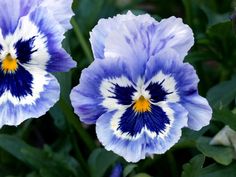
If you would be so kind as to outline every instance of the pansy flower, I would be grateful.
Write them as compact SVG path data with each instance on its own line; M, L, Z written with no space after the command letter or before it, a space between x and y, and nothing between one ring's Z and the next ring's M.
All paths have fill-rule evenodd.
M111 150L120 155L130 162L136 162L150 155L164 153L180 139L181 135L181 128L186 127L197 130L208 124L211 118L212 111L206 99L199 95L197 87L199 80L194 68L189 63L183 63L184 57L193 44L193 35L191 29L186 25L184 25L181 19L173 17L157 22L148 15L135 16L130 12L125 15L119 15L111 19L99 21L91 34L91 39L95 60L91 65L82 72L79 85L72 90L71 99L75 112L79 116L81 121L88 124L96 124L96 131L98 138L107 150Z
M75 63L62 47L61 43L64 37L64 32L70 28L69 21L72 15L71 6L72 1L62 0L55 1L51 0L1 0L0 3L0 108L0 127L4 125L17 125L29 118L36 118L46 113L55 103L59 98L60 87L55 77L48 72L66 71L75 66ZM60 12L64 8L65 15Z

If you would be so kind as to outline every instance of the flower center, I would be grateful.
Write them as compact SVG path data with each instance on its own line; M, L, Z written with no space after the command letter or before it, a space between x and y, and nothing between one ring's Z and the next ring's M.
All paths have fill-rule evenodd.
M2 63L1 67L4 73L14 73L17 69L18 68L17 59L12 58L12 57L9 53L2 62Z
M149 101L149 99L148 101L145 97L144 99L144 96L140 96L138 100L136 100L134 105L133 108L134 111L137 112L141 113L149 111L150 113L151 109L151 105Z

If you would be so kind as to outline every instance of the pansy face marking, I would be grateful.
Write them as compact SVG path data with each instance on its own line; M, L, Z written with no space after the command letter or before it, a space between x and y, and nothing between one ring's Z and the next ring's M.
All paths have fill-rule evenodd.
M69 20L73 14L71 8L72 0L60 0L56 1L50 0L1 0L0 3L0 108L0 128L4 125L18 125L26 119L39 117L46 113L55 103L59 99L60 87L55 77L50 72L68 71L71 68L75 66L75 63L62 47L61 43L64 38L65 31L71 27Z
M107 19L101 19L92 31L90 39L95 60L90 66L83 71L80 80L80 84L73 89L70 96L75 112L80 118L81 121L88 124L96 124L96 131L99 141L104 145L107 150L111 150L125 158L129 162L137 162L141 159L154 154L162 154L172 147L180 139L183 126L196 130L200 130L203 126L208 125L212 115L212 111L206 99L200 96L197 90L199 80L193 67L183 61L194 42L193 34L191 29L183 23L181 18L171 17L158 22L148 15L142 15L136 16L129 12L126 14Z
M160 72L154 76L151 80L144 83L143 79L139 79L135 85L129 79L124 76L120 77L121 78L105 79L101 84L100 90L104 99L102 105L108 109L119 109L122 111L116 113L113 118L111 122L111 127L116 135L121 138L126 139L134 140L140 137L141 134L146 133L150 135L154 138L158 136L166 136L172 123L172 118L169 118L161 106L165 101L174 102L178 101L178 97L175 86L175 82L173 78L169 76L167 76Z

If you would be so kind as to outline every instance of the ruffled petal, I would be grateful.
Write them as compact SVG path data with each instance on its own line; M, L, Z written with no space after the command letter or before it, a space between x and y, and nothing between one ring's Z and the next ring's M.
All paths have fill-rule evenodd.
M169 48L173 49L178 53L179 57L180 60L183 61L188 52L193 45L194 43L194 39L192 30L188 25L184 24L181 18L177 18L172 16L172 17L165 19L161 20L157 27L155 34L153 37L151 44L150 49L151 50L153 55L157 54L158 53L162 50L164 50Z
M145 15L136 16L131 13L129 13L125 15L120 15L112 18L100 20L97 26L93 30L91 34L91 42L95 58L104 59L102 58L120 57L131 60L148 60L152 56L157 55L163 50L173 49L179 54L179 58L182 62L187 53L192 46L194 42L193 33L190 27L182 22L181 18L172 17L163 20L159 23L149 16Z
M137 162L142 159L148 156L155 154L161 154L165 152L176 143L177 143L181 136L181 128L187 125L187 113L185 109L178 104L174 104L173 103L166 105L162 105L162 108L166 113L173 121L168 133L164 136L154 136L151 132L143 131L140 135L133 138L126 134L120 134L116 132L116 124L119 124L119 115L123 114L116 111L109 112L104 114L97 120L96 125L96 131L99 141L104 145L107 150L111 150L120 155L129 162Z
M57 102L59 98L60 88L58 83L54 76L40 69L31 67L29 68L24 68L32 75L33 79L30 85L30 88L31 92L27 92L28 94L23 97L19 98L12 95L10 91L6 90L4 94L1 95L0 100L1 109L0 116L0 128L4 125L18 125L27 119L32 118L37 118L43 115ZM14 82L14 80L11 81Z
M212 117L212 109L209 104L207 100L199 95L198 94L197 92L193 94L185 97L182 101L182 104L188 112L188 127L191 129L195 130L199 130L203 127L209 124Z
M133 13L129 11L127 14L122 15L118 15L112 18L106 19L100 19L97 25L95 26L90 34L90 41L92 46L93 52L95 59L103 59L105 55L104 54L105 43L109 34L114 31L116 31L124 24L122 23L131 22L131 24L134 24L133 20L135 23L140 25L143 23L148 24L157 23L154 19L147 14L143 15L136 16L132 14ZM116 40L118 40L118 38L114 39ZM115 42L114 40L112 41Z
M2 31L3 36L5 36L9 34L13 34L21 17L27 15L31 9L35 7L39 1L40 0L1 0L0 3L0 27Z
M117 59L118 60L112 59L114 60L95 60L88 68L83 70L80 79L80 84L73 89L70 96L72 104L74 108L75 112L80 118L82 122L89 123L95 123L99 116L109 109L111 110L128 105L130 93L132 94L132 81L130 78L129 72L127 71L127 67L121 60ZM123 99L123 94L127 91L127 100Z
M50 72L67 71L72 68L77 64L71 58L62 47L61 43L64 37L64 30L60 24L56 21L54 19L48 12L47 8L37 8L26 16L21 18L18 25L16 30L11 40L11 45L12 44L11 48L16 51L12 53L25 54L22 58L26 59L27 57L28 59L25 63L35 66L35 65ZM27 49L28 55L26 56L26 49L25 42L30 41L27 46L29 50ZM21 58L21 56L14 56L17 58ZM17 51L20 49L24 51Z
M178 58L178 54L173 50L167 50L160 55L155 56L150 59L147 65L146 73L146 81L152 80L157 76L162 75L172 77L174 81L170 81L163 86L167 89L169 88L171 92L176 93L176 95L170 94L171 97L166 101L173 102L177 102L184 106L188 112L188 127L195 130L199 130L200 129L208 124L212 116L212 111L206 99L198 95L198 84L199 80L195 70L190 64L186 63L182 63ZM164 84L167 80L163 77L165 80Z
M42 1L41 6L43 7L47 7L49 11L51 11L52 14L57 21L62 25L65 30L66 31L72 28L72 24L71 26L70 21L71 18L74 14L72 10L72 4L73 0L40 0Z

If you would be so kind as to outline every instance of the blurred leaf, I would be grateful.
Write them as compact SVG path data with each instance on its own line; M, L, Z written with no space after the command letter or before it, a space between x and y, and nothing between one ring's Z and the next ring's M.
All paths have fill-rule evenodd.
M236 164L235 162L233 163L228 166L223 166L218 164L214 164L207 167L202 170L200 177L225 177L223 176L231 177L235 177L236 175Z
M230 127L231 128L235 130L236 132L236 114L235 114L229 110L225 108L223 109L215 109L213 112L213 116L214 120L219 121L225 124L225 125L229 125Z
M134 176L135 177L152 177L149 175L144 173L140 173Z
M57 102L50 110L49 112L52 117L54 121L54 123L58 129L63 130L67 129L66 128L66 120L63 112L61 108L60 107L59 102Z
M72 78L72 71L64 73L53 73L54 75L57 79L60 84L61 95L65 98L69 98L68 97L71 91L72 85L71 76ZM67 101L69 101L68 99Z
M215 161L223 165L229 165L232 161L234 157L234 151L233 149L229 147L217 146L210 145L209 143L211 139L212 138L201 137L203 138L199 138L197 142L197 146L198 150L202 152L205 156L213 158Z
M191 159L189 163L185 164L184 163L183 169L183 173L182 171L181 177L199 177L202 169L203 167L203 166L205 159L204 155L200 154L201 155L198 155Z
M41 177L37 172L33 172L29 174L25 177Z
M103 176L109 167L115 163L118 158L118 156L110 151L106 151L105 149L98 148L100 149L95 149L91 154L88 160L88 163L90 167L91 175L93 177L103 177Z
M205 159L203 155L199 155L197 156L196 156L192 159L191 159L189 163L188 163L183 166L184 170L182 173L181 177L221 177L225 176L230 177L235 177L236 175L236 163L234 162L227 166L225 166L218 164L213 164L203 168L203 166Z
M219 84L210 89L207 94L207 98L211 106L215 108L221 108L227 106L235 99L236 95L236 79L235 77L228 81L222 82Z
M127 177L134 169L135 168L138 166L134 164L130 164L126 166L123 171L123 177Z
M223 14L219 14L213 11L213 10L206 6L202 5L201 6L200 8L201 8L205 13L208 19L208 25L211 26L212 26L216 24L225 22L229 21L229 15L231 14L227 13Z
M0 147L8 152L20 160L29 165L33 168L39 170L41 173L41 170L45 173L54 177L56 176L59 177L63 177L67 176L68 177L77 176L77 171L76 169L80 167L78 165L74 159L70 157L66 157L59 154L54 153L47 148L46 150L40 150L30 146L25 143L19 139L15 137L7 135L0 135ZM57 170L60 169L59 171Z

